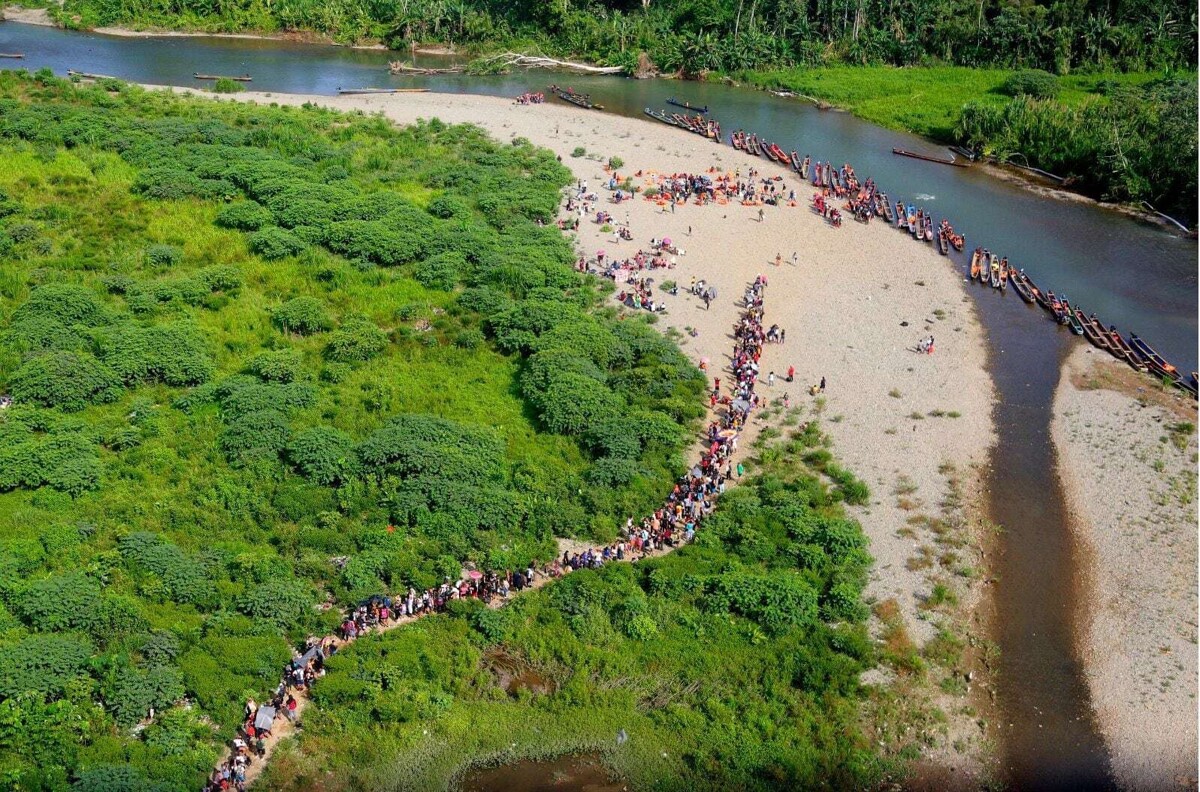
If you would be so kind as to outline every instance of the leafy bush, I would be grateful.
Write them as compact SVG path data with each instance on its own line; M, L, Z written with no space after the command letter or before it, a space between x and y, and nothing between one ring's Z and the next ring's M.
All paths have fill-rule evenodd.
M383 266L396 266L409 263L420 258L425 250L426 240L432 235L428 222L425 227L413 226L398 228L384 222L352 220L330 224L326 236L326 245L331 250L352 259L361 259Z
M373 358L386 348L388 340L386 334L370 321L361 317L354 317L343 322L341 328L331 335L325 354L330 360L342 362L363 361Z
M90 767L80 772L79 776L72 785L72 792L168 792L169 787L165 784L149 780L141 770L127 764L102 764Z
M162 665L146 669L130 668L122 669L102 693L108 709L112 712L118 724L125 727L131 726L146 716L151 708L162 710L183 696L184 690L181 675L174 667Z
M244 86L238 81L223 77L216 80L213 85L212 90L215 93L219 93L230 94L244 91Z
M276 410L262 410L233 416L228 420L220 439L221 450L231 462L247 462L254 458L272 458L278 455L287 445L290 435L286 417Z
M356 451L366 469L378 475L384 474L402 477L433 476L463 483L477 483L500 480L503 476L503 444L495 433L484 427L467 425L429 415L409 414L393 418L358 445Z
M1058 95L1060 88L1059 80L1056 76L1045 71L1037 69L1027 69L1018 71L1009 76L1001 85L998 90L1006 95L1015 97L1025 95L1038 99L1051 99Z
M91 404L102 404L115 400L121 392L121 379L114 370L85 352L53 352L28 361L13 374L10 385L13 398L19 402L29 402L48 407L57 407L67 411L78 411Z
M249 237L249 249L266 260L275 260L296 255L303 251L307 246L306 242L295 233L286 229L275 226L262 227Z
M189 558L180 548L156 535L148 532L135 532L121 539L118 544L121 555L129 561L132 566L152 573L160 579L167 595L171 600L183 604L208 604L214 595L214 589L203 566Z
M415 272L415 277L420 283L428 288L449 291L455 288L464 273L468 271L469 266L465 256L461 253L455 252L445 252L427 259L418 265Z
M272 320L284 331L307 335L329 329L332 323L325 310L324 305L320 300L310 297L297 297L286 302L272 312Z
M57 631L75 629L85 629L91 625L101 592L99 583L79 571L46 578L30 583L18 594L13 603L13 611L32 628L42 631Z
M184 386L202 383L211 377L214 367L209 357L206 344L198 329L191 325L173 324L148 327L122 327L103 343L102 354L105 361L125 384L139 382L160 382L174 386Z
M317 484L332 485L341 482L354 467L353 443L350 437L341 431L328 427L318 426L297 433L287 447L287 458L300 474Z
M30 692L50 697L60 696L72 682L86 675L87 664L92 653L92 646L86 639L66 634L33 635L5 648L0 654L0 699L12 698Z
M15 311L12 317L12 323L16 325L35 318L44 318L53 319L65 327L77 324L93 328L109 321L109 314L94 292L84 287L72 284L51 284L41 285L33 291L28 300Z
M265 226L272 224L273 220L271 212L256 201L247 200L232 203L225 206L218 212L215 218L216 224L222 227L245 231L256 231Z
M181 262L183 253L179 247L167 244L155 244L147 248L145 252L146 261L150 266L161 269L176 266Z
M302 371L302 358L299 352L293 349L283 349L260 353L251 359L248 367L250 371L261 379L268 382L289 383L299 378Z
M313 612L314 598L310 587L305 581L275 576L243 592L235 601L239 611L253 618L274 624L281 628L288 628L298 624Z

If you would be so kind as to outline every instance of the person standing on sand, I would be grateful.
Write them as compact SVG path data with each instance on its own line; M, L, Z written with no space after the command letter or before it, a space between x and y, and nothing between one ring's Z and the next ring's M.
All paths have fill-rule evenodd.
M781 266L782 260L782 254L777 252L775 259L775 266Z
M790 365L787 374L786 381L790 383L794 381L794 366Z
M764 210L760 207L758 211L758 219L760 223L764 222L765 215Z
M824 393L826 388L826 377L822 376L819 387L819 392Z
M769 387L773 387L775 382L775 372L771 371L768 376L768 381L767 383Z
M798 252L794 251L792 255L792 262L793 266L798 266Z

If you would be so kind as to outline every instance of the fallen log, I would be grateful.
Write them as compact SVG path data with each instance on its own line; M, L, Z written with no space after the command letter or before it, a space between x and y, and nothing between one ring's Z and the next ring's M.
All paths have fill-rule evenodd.
M892 148L892 153L894 154L908 157L930 162L958 167L967 167L965 164L952 159L943 159L920 154L896 148Z
M465 66L456 66L440 68L432 68L416 67L400 62L389 62L389 71L393 74L408 74L425 76L429 76L445 74L459 74L465 72Z
M15 59L23 59L26 55L23 53L0 53L0 58Z

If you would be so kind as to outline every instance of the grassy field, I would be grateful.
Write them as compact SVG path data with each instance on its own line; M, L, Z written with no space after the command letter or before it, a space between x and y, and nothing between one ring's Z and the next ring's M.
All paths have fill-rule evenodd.
M847 65L804 69L773 70L739 73L732 76L740 82L762 88L791 90L847 110L864 119L888 128L911 132L942 142L952 141L954 128L965 103L979 102L1001 106L1010 99L998 90L1014 70L944 66L934 67L851 66ZM1113 84L1137 86L1162 77L1160 73L1105 73L1059 77L1061 88L1058 100L1066 106L1076 106L1088 99L1101 97L1101 88Z

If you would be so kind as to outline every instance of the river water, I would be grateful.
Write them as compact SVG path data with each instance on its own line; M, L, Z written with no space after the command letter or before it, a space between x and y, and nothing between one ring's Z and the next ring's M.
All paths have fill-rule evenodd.
M852 163L860 177L872 176L893 197L922 205L967 235L967 250L982 244L1027 270L1037 284L1061 294L1123 330L1138 332L1184 372L1197 369L1197 243L1089 203L1048 198L973 168L953 168L891 155L893 146L945 157L946 151L917 137L882 129L841 112L822 111L797 101L721 85L521 73L495 77L403 77L388 75L386 65L397 53L270 41L212 38L121 38L0 22L0 52L26 52L24 61L0 61L3 66L85 71L155 84L196 85L193 72L252 76L254 91L331 94L344 87L427 87L436 91L513 96L555 79L589 94L609 111L638 117L645 106L661 108L668 95L710 107L726 131L742 127L817 159ZM996 632L1001 651L999 673L1004 763L1010 783L1020 789L1094 789L1107 787L1108 761L1094 725L1073 639L1082 604L1073 546L1066 526L1049 433L1051 403L1062 357L1078 341L1012 294L970 287L988 334L993 372L1001 402L996 415L1001 439L993 453L989 497L990 516L1003 527L1000 559L994 564ZM445 62L425 55L422 66ZM957 255L952 263L962 271L965 261Z

